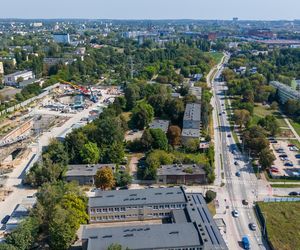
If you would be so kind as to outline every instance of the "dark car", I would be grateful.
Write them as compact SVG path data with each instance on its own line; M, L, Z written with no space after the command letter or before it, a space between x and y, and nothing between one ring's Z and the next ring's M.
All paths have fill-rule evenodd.
M249 227L252 231L256 231L257 227L255 223L251 223L250 222Z
M242 204L244 205L248 205L249 204L248 200L244 199L243 201L242 199Z
M236 174L234 174L238 177L242 176L241 175L241 173L240 172L236 172Z
M238 166L240 164L236 161L235 160L234 165Z
M227 137L230 138L231 136L231 134L228 134Z
M10 215L6 215L1 221L1 224L6 224L10 218Z
M295 155L296 158L299 159L300 159L300 154Z
M299 195L298 192L293 191L288 194L291 196L295 196Z

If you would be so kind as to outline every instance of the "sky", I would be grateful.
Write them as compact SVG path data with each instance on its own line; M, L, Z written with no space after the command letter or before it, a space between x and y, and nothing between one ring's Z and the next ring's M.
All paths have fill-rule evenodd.
M237 17L242 20L273 20L284 19L289 20L300 19L300 0L0 0L0 18L41 18L45 19L52 18L77 18L100 19L202 19L230 19Z

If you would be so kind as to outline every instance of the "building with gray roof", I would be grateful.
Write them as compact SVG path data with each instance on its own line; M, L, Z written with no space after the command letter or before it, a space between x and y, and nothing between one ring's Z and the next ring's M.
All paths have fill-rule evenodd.
M149 128L154 129L160 129L164 132L167 133L169 127L170 121L166 120L162 120L157 119L153 120L149 126Z
M67 171L65 175L65 180L69 182L73 181L77 181L80 185L93 185L94 183L94 178L98 170L104 167L110 167L114 172L116 168L116 164L79 164L77 165L69 165Z
M280 102L283 104L289 100L300 100L300 92L292 88L285 84L281 83L277 81L271 81L270 84L272 86L278 90L279 98L280 98Z
M157 183L162 184L182 184L186 185L199 184L204 184L207 182L206 177L206 173L203 168L203 166L195 164L173 164L171 165L161 165L157 170Z
M189 88L189 94L192 95L196 96L197 100L201 100L202 94L202 88L200 87L195 87L193 86Z
M147 208L152 209L152 214L158 214L158 217L152 217L152 219L168 219L168 223L140 225L125 225L119 224L113 227L101 227L101 224L87 225L83 227L82 240L82 246L84 250L106 250L111 244L120 244L124 249L127 248L133 250L148 249L183 249L206 250L226 250L228 249L207 207L203 196L199 193L186 194L182 188L153 188L155 189L107 191L102 192L103 200L89 198L93 200L89 205L104 205L106 201L111 206L117 204L123 206L123 197L135 197L130 195L135 193L149 198L149 200L144 200L142 205L137 205L136 200L132 200L131 204L127 203L124 206L138 207L138 210L141 214ZM172 199L185 205L178 208L171 208L167 214L165 213L166 209L166 205L173 205ZM173 193L169 199L167 193ZM157 207L150 207L155 203ZM156 197L156 192L161 194ZM123 221L128 221L125 216ZM126 209L122 215L126 215ZM110 200L111 195L115 196ZM140 218L139 220L143 220L146 218Z

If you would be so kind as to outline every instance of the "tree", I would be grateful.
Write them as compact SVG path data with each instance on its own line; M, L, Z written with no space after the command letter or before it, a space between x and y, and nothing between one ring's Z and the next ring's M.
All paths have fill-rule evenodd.
M205 197L206 203L210 203L212 201L216 198L216 192L212 191L213 190L209 190L205 193Z
M110 189L114 187L115 186L115 182L113 172L111 168L107 167L102 167L104 168L99 169L96 174L95 179L95 185L97 188L101 188L103 190Z
M7 244L15 247L15 249L22 250L32 249L31 248L31 247L35 241L38 235L39 226L38 222L35 218L30 216L24 221L11 233L6 236L6 242ZM9 249L11 248L6 248Z
M186 150L189 152L193 153L198 151L199 149L199 143L200 143L199 139L188 139L184 145Z
M149 129L145 129L147 130L144 130L143 134L140 140L140 144L143 149L147 150L151 149L153 142L153 138Z
M124 148L123 143L117 142L113 142L112 145L107 148L105 153L104 162L107 163L117 163L117 164L121 163L124 158Z
M52 139L45 152L44 155L48 155L47 156L54 164L57 163L64 165L67 165L69 161L68 153L67 153L63 143L62 143L55 139Z
M130 110L135 107L136 103L136 101L140 99L140 93L139 95L140 90L139 86L136 84L131 84L126 87L124 95L125 95L126 103L126 109L129 110Z
M259 164L260 164L262 169L264 170L272 166L272 165L276 158L275 157L272 151L268 148L264 148L259 154Z
M261 118L258 122L258 125L262 126L264 128L273 136L274 136L280 132L280 128L277 120L275 116L271 115L267 115L265 118Z
M185 108L184 106L184 102L180 99L169 99L166 104L165 109L166 114L168 114L168 115L174 124L180 124L182 120Z
M173 125L169 127L167 134L169 142L172 146L175 146L180 145L181 137L181 130L179 126Z
M132 113L131 123L133 127L134 127L141 130L145 128L144 127L148 126L149 124L153 119L154 115L154 111L151 105L150 105L143 101L140 101L133 110Z
M95 164L99 162L100 156L100 151L96 143L90 142L89 141L86 145L85 143L80 153L83 163L90 164Z
M258 126L254 126L244 131L243 136L243 141L245 145L245 147L249 149L253 153L256 155L258 155L263 149L268 147L269 146L269 142L266 138L265 133L266 133L264 129L262 127Z
M64 143L67 151L70 158L70 163L76 164L81 163L81 156L80 152L84 145L89 141L86 135L87 134L84 134L82 130L78 129L74 130L66 136Z
M275 101L273 101L270 106L270 109L273 110L278 110L278 103Z
M241 129L243 127L241 126L246 126L249 122L251 118L250 113L248 110L243 109L241 110L235 110L234 113L234 119L235 123L239 125Z
M122 187L130 185L132 182L132 177L129 173L128 171L125 171L121 172L117 172L115 175L116 186Z
M153 139L152 144L152 148L155 149L167 150L168 148L168 140L165 133L160 129L150 129L150 133Z

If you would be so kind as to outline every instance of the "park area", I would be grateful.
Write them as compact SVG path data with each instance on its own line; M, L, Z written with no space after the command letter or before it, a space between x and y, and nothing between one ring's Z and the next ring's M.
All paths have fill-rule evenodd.
M266 220L266 227L269 241L275 250L300 250L300 202L259 202L258 205L262 213Z

